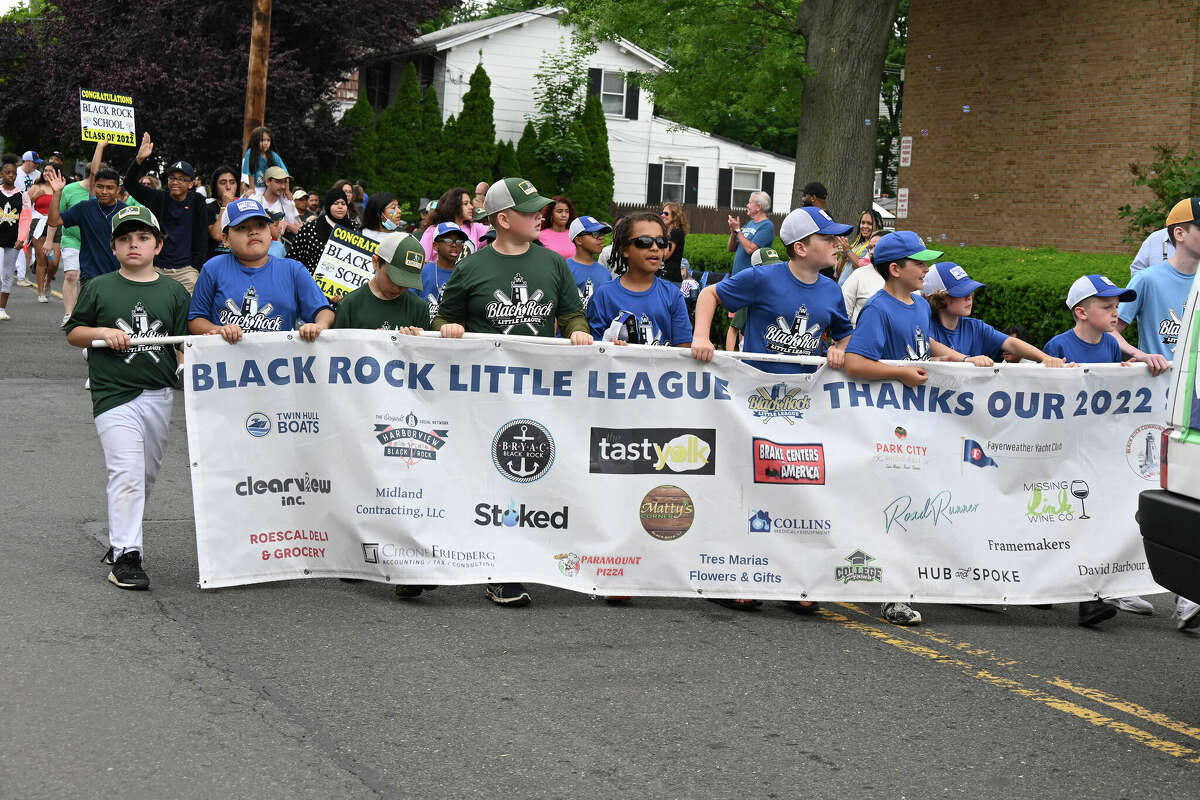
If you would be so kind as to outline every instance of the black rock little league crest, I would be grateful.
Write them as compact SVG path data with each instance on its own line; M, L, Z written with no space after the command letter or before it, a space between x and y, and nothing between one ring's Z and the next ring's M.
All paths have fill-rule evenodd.
M555 458L555 445L553 437L545 426L530 419L517 419L500 426L492 441L492 456L494 465L503 476L515 482L524 484L533 482L544 476L550 470Z

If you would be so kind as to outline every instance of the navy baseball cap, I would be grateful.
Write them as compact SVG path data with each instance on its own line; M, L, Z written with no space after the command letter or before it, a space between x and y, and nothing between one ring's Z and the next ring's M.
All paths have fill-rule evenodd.
M785 246L800 240L814 233L843 236L852 231L853 226L835 222L824 210L814 206L808 206L793 210L785 218L780 226L780 238Z
M1137 296L1136 290L1119 288L1108 278L1097 274L1082 276L1072 284L1068 292L1066 302L1067 307L1072 309L1080 303L1093 296L1102 297L1117 297L1121 303L1135 300Z
M465 241L469 239L468 235L456 224L452 222L442 222L437 225L433 239L435 242L444 237L456 234Z
M493 242L497 237L497 232L494 228L490 228L480 235L479 242Z
M164 171L164 175L168 176L173 172L180 172L189 178L195 178L195 173L193 168L187 161L177 161L172 164Z
M610 226L597 220L591 216L580 216L573 220L569 228L569 240L573 241L579 235L583 233L590 233L608 232L612 230Z
M888 234L879 239L874 248L872 260L875 265L888 264L905 259L911 259L928 262L933 261L943 255L943 251L928 250L918 235L911 231L896 231Z
M984 288L985 284L971 279L963 267L953 262L939 262L934 264L926 274L924 279L923 294L927 296L943 290L952 297L958 298L965 297L979 289Z
M223 220L222 229L236 226L252 218L259 217L270 222L270 216L260 202L251 198L247 198L234 201L227 205L223 212Z

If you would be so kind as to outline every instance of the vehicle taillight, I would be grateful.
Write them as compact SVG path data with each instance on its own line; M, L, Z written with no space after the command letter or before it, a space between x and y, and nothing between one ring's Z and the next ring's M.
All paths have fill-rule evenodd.
M1170 436L1173 430L1169 428L1162 430L1160 448L1160 489L1167 490L1168 468L1168 448Z

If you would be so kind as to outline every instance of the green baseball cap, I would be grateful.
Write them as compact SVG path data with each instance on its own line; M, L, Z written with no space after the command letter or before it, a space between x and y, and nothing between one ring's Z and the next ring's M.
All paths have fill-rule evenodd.
M552 199L541 196L536 188L530 181L513 176L494 183L487 191L484 201L484 214L488 216L509 209L524 213L536 212L553 202Z
M116 213L112 220L111 235L114 239L119 236L122 228L129 225L138 224L149 227L161 233L161 228L158 221L149 208L139 205L127 205Z
M422 288L421 274L425 259L425 251L419 240L410 234L402 232L386 235L379 244L375 254L385 263L388 276L392 282L398 286L413 289Z

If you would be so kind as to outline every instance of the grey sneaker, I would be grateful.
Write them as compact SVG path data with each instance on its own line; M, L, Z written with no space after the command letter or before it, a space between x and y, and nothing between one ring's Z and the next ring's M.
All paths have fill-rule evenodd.
M1200 626L1200 604L1199 604L1181 596L1177 596L1174 617L1177 629L1181 631L1190 630Z
M486 596L495 603L500 605L521 606L529 605L532 598L521 583L501 583L499 584L487 584L486 589Z
M1116 607L1120 610L1141 615L1153 615L1154 609L1150 602L1139 596L1126 596L1128 597L1108 598L1104 598L1103 602Z
M921 614L906 603L902 602L884 603L881 608L881 616L887 621L896 625L907 626L920 624L922 620Z

